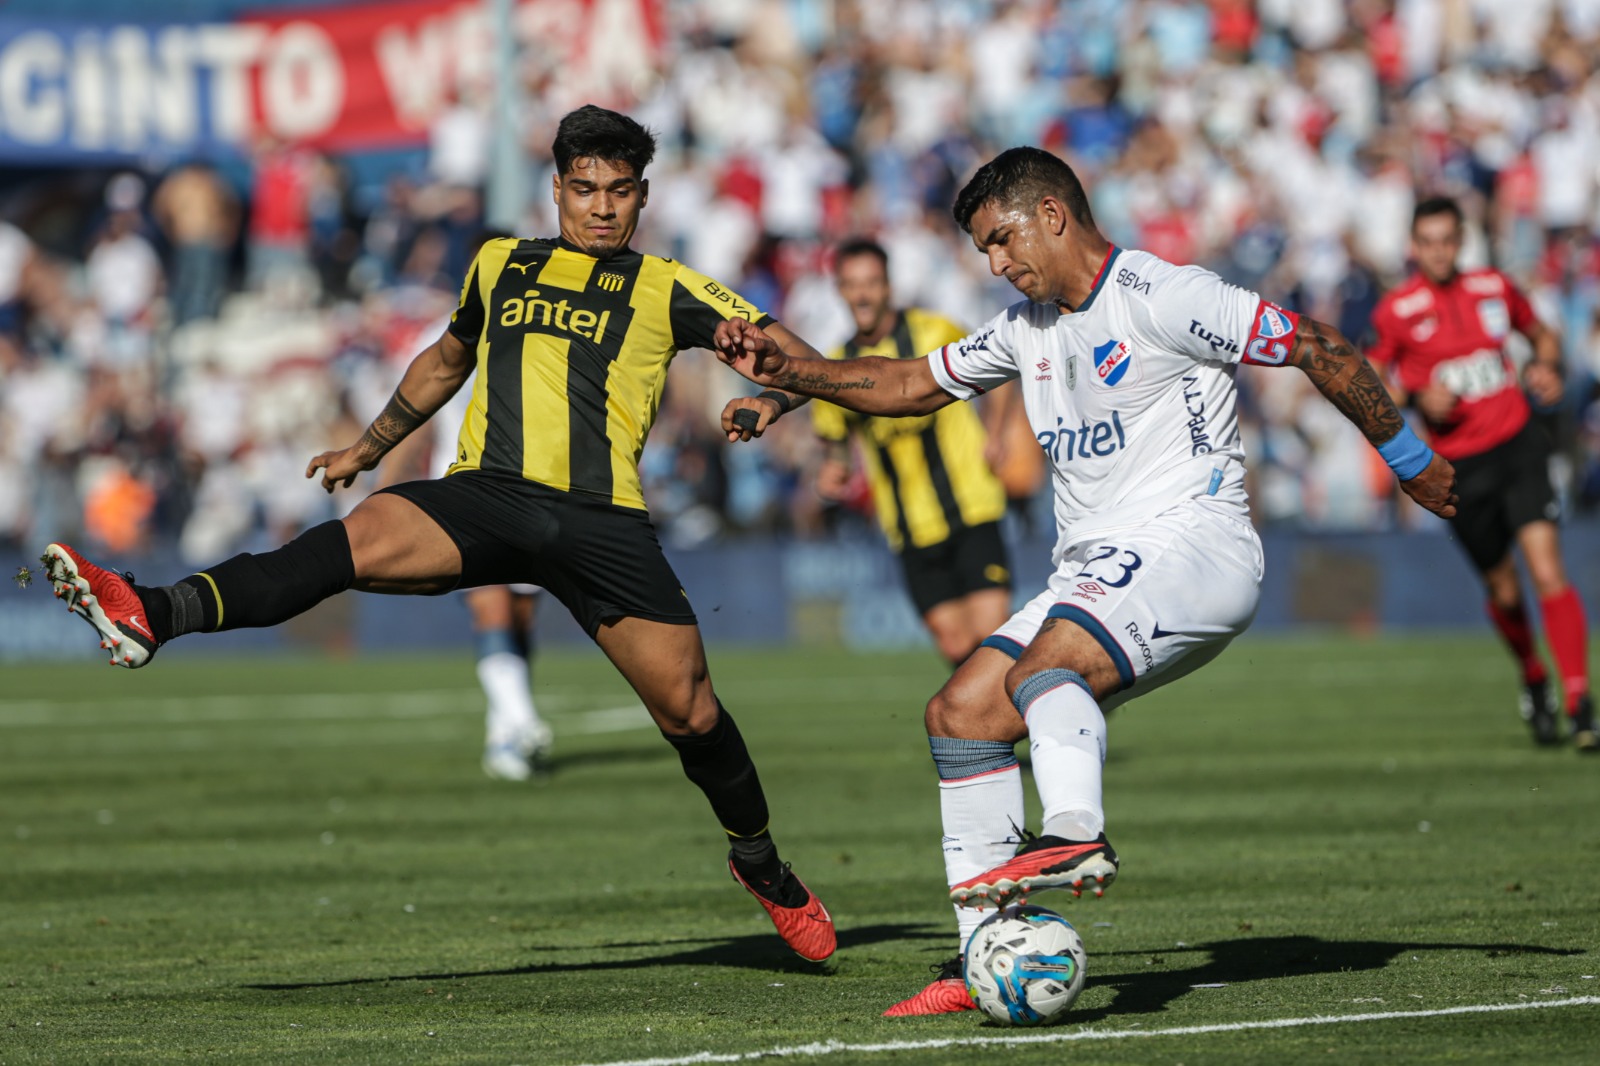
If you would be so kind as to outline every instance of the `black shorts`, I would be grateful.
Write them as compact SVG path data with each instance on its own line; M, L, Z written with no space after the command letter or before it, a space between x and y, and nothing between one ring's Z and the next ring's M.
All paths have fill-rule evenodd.
M592 638L605 622L628 616L672 624L694 625L697 621L678 579L663 554L648 513L585 495L556 490L514 475L470 469L441 479L403 483L383 489L413 502L443 528L459 548L463 569L457 588L518 583L541 585L561 601Z
M907 547L900 554L908 591L919 614L925 614L934 606L984 589L1012 587L1009 559L997 521L956 530L944 541L923 548Z
M1536 521L1553 521L1560 517L1549 474L1550 446L1545 431L1531 421L1511 439L1484 452L1454 461L1459 502L1457 516L1450 520L1457 537L1479 572L1488 570L1505 558L1520 528Z

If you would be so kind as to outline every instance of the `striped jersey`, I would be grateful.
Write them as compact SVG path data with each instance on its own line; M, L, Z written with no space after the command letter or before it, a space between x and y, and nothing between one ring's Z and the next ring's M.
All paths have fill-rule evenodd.
M560 239L504 239L487 242L475 257L448 329L477 352L477 366L450 473L474 469L512 473L558 490L585 493L626 508L645 509L637 464L661 401L669 363L681 348L710 347L717 324L738 316L762 326L772 320L727 287L675 261L627 250L601 261Z
M897 418L863 415L820 400L813 405L813 423L819 437L840 443L854 436L860 445L878 519L893 550L927 547L944 541L961 528L1000 520L1007 504L1004 489L984 460L986 434L975 412L966 405L949 405L933 415ZM875 345L864 346L851 342L827 355L832 359L877 356L900 359L919 358L929 350L961 338L965 332L948 319L914 307L897 313L896 327Z

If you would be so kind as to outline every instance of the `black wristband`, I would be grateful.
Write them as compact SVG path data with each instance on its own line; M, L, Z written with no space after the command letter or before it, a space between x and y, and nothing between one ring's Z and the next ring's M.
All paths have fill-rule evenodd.
M778 390L768 389L758 394L757 399L767 399L775 401L779 408L779 415L787 414L792 408L788 395Z

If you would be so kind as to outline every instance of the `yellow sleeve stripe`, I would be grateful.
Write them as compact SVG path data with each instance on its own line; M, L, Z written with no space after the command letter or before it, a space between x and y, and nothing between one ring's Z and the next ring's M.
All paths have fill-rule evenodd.
M197 576L204 578L212 589L217 608L217 622L212 632L219 631L223 620L223 601L214 579L207 572L200 572Z

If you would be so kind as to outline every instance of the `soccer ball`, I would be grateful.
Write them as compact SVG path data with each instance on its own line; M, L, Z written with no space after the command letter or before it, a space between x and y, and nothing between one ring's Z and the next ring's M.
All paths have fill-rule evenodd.
M968 991L976 1005L993 1019L1011 1025L1039 1025L1067 1012L1085 985L1087 955L1080 936L1068 920L1046 908L1014 904L985 919L973 932L964 950L963 965Z

